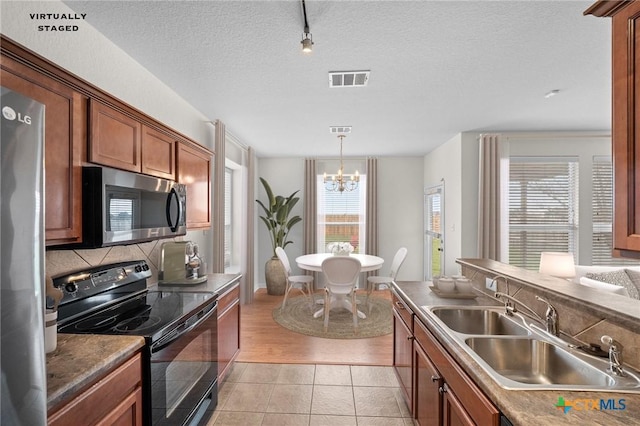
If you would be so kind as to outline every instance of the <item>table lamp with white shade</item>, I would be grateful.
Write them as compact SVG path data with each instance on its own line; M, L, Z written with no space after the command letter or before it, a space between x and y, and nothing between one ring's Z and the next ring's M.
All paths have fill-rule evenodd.
M573 278L576 274L575 269L573 253L553 252L541 252L539 271L540 273L566 279Z

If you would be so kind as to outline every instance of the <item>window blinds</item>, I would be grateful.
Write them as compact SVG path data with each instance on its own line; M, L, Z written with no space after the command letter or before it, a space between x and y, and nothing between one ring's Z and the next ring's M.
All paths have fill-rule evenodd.
M523 157L510 157L509 197L509 263L523 268L537 270L539 265L540 253L546 251L573 252L576 256L578 228L578 160L573 157L545 158Z

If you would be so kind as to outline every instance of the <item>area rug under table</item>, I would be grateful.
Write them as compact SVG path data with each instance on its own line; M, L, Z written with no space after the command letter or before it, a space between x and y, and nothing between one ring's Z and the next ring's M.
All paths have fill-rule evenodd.
M300 296L288 298L284 311L279 304L273 311L273 318L280 325L292 331L307 335L327 338L344 339L367 338L380 336L392 333L393 328L391 304L389 300L371 296L370 300L372 305L370 313L364 302L365 296L357 296L360 310L368 316L364 319L358 317L358 332L354 333L352 312L345 309L335 308L330 313L328 331L324 331L323 315L314 319L306 297ZM320 303L313 306L313 312L323 308Z

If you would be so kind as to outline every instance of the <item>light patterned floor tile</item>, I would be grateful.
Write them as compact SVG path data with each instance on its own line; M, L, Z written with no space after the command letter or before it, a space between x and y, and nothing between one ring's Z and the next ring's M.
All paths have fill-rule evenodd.
M265 413L262 423L262 426L309 426L309 414L293 414L271 413Z
M352 386L350 367L345 365L316 365L315 379L314 384L319 385L343 385Z
M398 417L394 418L390 417L369 417L357 416L357 425L360 426L406 426L405 420L411 420ZM408 424L414 424L412 422Z
M353 391L351 386L321 386L315 385L313 389L312 405L311 410L311 414L323 414L340 415L355 416L355 408L353 396Z
M279 384L313 384L315 376L315 365L299 365L283 364L276 382Z
M227 375L225 379L225 383L228 382L237 382L249 364L247 363L242 363L234 362L229 374Z
M366 386L389 387L400 387L392 367L374 366L351 366L351 374L353 382L353 386Z
M315 415L311 414L310 419L309 426L357 426L357 421L355 416L347 416L325 415Z
M274 386L266 412L274 413L307 414L311 413L311 403L312 399L313 385L295 385L279 384Z
M224 404L219 409L222 411L237 411L260 412L265 412L268 405L269 399L274 386L273 384L237 383Z
M238 381L240 383L276 383L283 364L248 363Z
M399 406L394 393L393 388L373 387L353 387L356 411L357 416L395 417L402 417L402 413Z
M219 413L213 425L216 426L260 426L262 423L264 415L263 413L241 412L223 412L225 411Z

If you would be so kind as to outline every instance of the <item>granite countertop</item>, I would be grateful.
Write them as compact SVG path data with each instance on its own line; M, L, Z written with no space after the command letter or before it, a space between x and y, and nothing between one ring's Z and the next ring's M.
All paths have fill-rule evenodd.
M475 305L496 304L480 298L468 300L462 299L446 299L438 297L428 289L429 282L399 282L394 287L402 298L409 305L416 315L436 337L449 353L510 421L515 425L534 425L545 426L598 424L615 425L628 425L636 423L640 417L640 394L626 393L602 392L551 391L508 390L501 387L438 325L428 319L420 306L451 305ZM589 406L583 402L566 414L555 406L561 396L565 401L614 399L618 408L617 400L624 399L626 408L622 410L590 410L583 408Z
M47 401L47 410L51 412L70 400L89 385L124 362L144 346L144 337L133 336L91 335L87 334L79 335L58 333L57 338L57 346L55 351L46 355Z
M234 284L241 278L241 274L231 274L213 273L207 275L207 281L200 284L173 285L169 284L158 284L157 287L161 290L173 290L196 291L209 291L221 295L225 293L228 287Z

